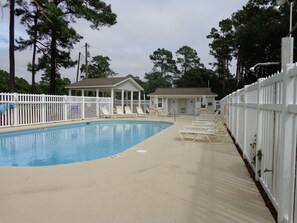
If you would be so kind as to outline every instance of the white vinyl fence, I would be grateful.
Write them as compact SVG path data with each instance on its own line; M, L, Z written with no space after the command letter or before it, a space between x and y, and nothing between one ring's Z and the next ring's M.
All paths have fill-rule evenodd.
M287 223L297 222L297 213L296 162L297 108L297 66L293 64L288 64L285 71L264 79L260 79L255 83L237 91L227 96L221 100L221 108L227 115L227 125L238 146L242 149L243 156L248 162L254 171L256 179L260 182L278 213L278 222Z
M70 96L44 95L40 95L9 93L0 93L0 127L16 126L32 124L56 122L71 120L78 120L99 117L100 113L100 106L105 106L111 113L112 106L112 102L111 98L102 97L98 98L94 97Z

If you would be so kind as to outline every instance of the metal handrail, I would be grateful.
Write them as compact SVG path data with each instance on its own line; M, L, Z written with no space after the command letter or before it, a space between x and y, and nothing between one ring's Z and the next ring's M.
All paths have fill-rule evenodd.
M168 115L172 113L173 110L174 123L175 121L176 123L176 120L175 109L173 109L171 110L162 117L158 122L160 122L165 119Z

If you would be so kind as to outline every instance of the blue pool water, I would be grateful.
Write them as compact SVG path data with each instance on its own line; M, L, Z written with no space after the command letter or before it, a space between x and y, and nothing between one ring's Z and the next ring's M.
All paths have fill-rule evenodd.
M125 150L170 126L171 123L162 122L128 121L108 121L70 125L40 129L0 134L0 166L44 166L62 164L92 160L100 158L107 157L117 154Z

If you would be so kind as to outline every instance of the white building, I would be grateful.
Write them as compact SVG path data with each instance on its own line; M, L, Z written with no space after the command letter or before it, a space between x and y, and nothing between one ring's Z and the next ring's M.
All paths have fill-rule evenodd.
M210 88L158 88L155 92L148 95L150 98L150 108L161 114L166 114L170 112L172 113L179 114L195 115L199 114L201 108L204 107L211 111L214 111L216 105L215 101L215 97L217 97L217 94L213 93Z
M69 96L78 94L82 96L91 96L99 98L100 97L109 97L113 100L111 106L109 110L113 114L114 111L115 99L119 99L121 101L120 104L124 109L124 105L128 105L131 107L132 113L135 106L133 104L133 99L136 95L137 101L137 106L141 106L141 92L143 89L133 78L129 77L113 77L111 78L92 78L84 79L78 82L66 86L69 90ZM130 103L128 104L128 98ZM134 97L134 93L136 94Z

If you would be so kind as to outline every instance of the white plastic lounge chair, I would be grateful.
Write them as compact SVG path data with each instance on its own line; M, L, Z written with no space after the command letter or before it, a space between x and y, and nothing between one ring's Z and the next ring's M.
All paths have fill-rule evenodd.
M195 124L210 122L214 123L219 121L224 122L225 122L225 120L227 116L227 115L218 114L218 115L211 117L212 116L206 117L198 118L192 122L193 126Z
M224 124L224 118L226 117L223 117L220 115L216 116L215 118L211 119L206 119L196 120L192 121L192 125L203 125L212 126L217 123L219 122L223 122Z
M106 118L113 118L117 116L113 114L110 114L105 106L103 106L102 105L101 110L103 114L102 116L101 114L101 117Z
M226 130L226 128L223 122L219 121L214 123L209 122L202 124L197 125L197 124L195 125L185 126L181 129L197 129L195 130L200 129L222 129Z
M117 117L125 117L126 115L124 113L122 106L116 106L116 109Z
M219 110L217 110L216 113L209 113L201 114L195 119L198 120L212 120L216 118L220 115L219 112Z
M134 112L133 114L129 106L125 106L124 108L125 110L125 114L129 117L135 117L136 115Z
M136 107L137 115L139 117L143 117L147 116L147 114L143 112L142 108L140 107Z
M225 127L224 127L223 123L219 123L214 126L215 127L201 126L186 126L179 130L180 138L181 136L182 141L187 142L193 142L199 138L199 137L203 137L208 139L208 141L212 144L223 144L227 138L228 134Z

